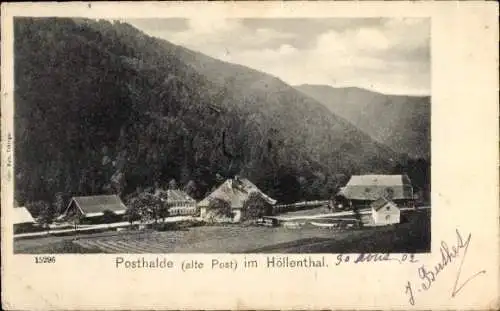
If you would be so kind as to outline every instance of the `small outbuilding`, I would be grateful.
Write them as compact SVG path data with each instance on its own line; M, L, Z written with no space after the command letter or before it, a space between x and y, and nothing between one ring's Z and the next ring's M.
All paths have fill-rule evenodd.
M104 223L121 221L126 212L126 206L117 195L99 195L95 196L87 196L73 197L69 203L66 209L60 218L66 221L79 220L85 223Z
M375 201L371 205L371 212L373 223L376 225L387 225L400 223L400 210L398 206L394 202L382 197Z
M13 221L14 219L14 233L19 233L28 231L32 230L35 226L36 223L30 212L24 207L15 207L14 210Z

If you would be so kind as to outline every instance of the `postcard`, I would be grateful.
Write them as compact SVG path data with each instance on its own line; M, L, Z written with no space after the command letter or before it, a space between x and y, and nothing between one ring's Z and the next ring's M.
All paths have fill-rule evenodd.
M484 2L438 3L416 2L144 2L16 3L2 4L2 307L7 310L310 309L352 310L491 309L499 308L498 119L498 4Z

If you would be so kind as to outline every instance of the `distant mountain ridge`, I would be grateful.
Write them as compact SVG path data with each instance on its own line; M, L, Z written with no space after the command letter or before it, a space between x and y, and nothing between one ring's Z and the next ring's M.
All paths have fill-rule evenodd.
M243 66L229 64L149 36L126 23L62 18L15 18L15 55L16 197L20 200L51 200L58 191L70 195L86 195L107 192L125 194L175 178L182 186L193 180L198 186L198 199L218 183L218 176L227 177L239 174L248 178L269 195L283 202L312 198L328 198L342 182L337 176L358 173L383 173L392 170L395 153L355 127L343 118L333 114L321 104L274 77Z
M295 86L298 90L324 104L330 111L344 118L379 142L386 145L398 153L406 154L414 158L430 158L430 125L431 109L429 96L417 96L387 95L356 87L336 88L326 85L313 85L306 84Z

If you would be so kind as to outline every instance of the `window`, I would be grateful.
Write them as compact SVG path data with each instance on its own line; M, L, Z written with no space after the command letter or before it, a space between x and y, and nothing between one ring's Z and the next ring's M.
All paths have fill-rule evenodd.
M389 211L390 210L390 206L386 206L386 210Z
M389 220L390 219L390 215L386 215L385 220Z

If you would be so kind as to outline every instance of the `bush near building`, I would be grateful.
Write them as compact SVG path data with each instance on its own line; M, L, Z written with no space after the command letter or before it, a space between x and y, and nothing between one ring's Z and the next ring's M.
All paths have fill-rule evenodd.
M252 192L245 201L243 205L244 216L243 217L244 220L250 220L272 215L273 210L272 205L267 202L260 194L256 192Z

